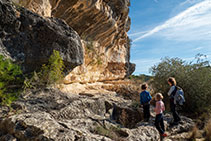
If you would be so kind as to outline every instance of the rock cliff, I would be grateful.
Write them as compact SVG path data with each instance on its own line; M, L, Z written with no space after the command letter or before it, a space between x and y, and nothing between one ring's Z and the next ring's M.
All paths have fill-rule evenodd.
M0 1L0 42L1 48L0 50L3 55L11 58L15 61L23 65L23 70L28 71L32 71L38 68L43 64L48 62L49 57L52 53L54 49L60 51L61 56L68 70L70 70L79 65L83 64L83 50L81 41L79 35L70 27L66 23L59 19L55 18L44 18L30 11L20 7L14 6L10 1L6 2Z
M130 42L126 32L129 30L130 24L128 13L129 0L30 0L22 1L14 0L16 7L10 0L0 0L0 53L8 57L21 64L24 71L32 71L39 67L46 62L54 49L59 51L67 68L71 72L66 78L65 83L79 82L81 83L90 82L122 79L134 71L136 65L129 63L130 55ZM96 82L97 85L87 84L84 86L84 92L78 84L64 88L65 93L55 89L47 88L43 90L36 90L24 93L20 98L9 107L0 105L0 141L31 141L74 140L109 141L114 140L129 141L140 140L138 141L156 140L160 139L159 133L153 125L154 117L152 117L149 123L142 123L142 108L133 108L129 95L127 100L115 93L119 88L111 92L113 85L104 83ZM169 133L169 140L181 139L180 132L185 140L188 135L184 135L194 124L191 119L182 117L182 124L175 127L168 127L171 118L168 114L165 117L165 124ZM96 92L87 93L86 87L90 88ZM24 6L37 13L36 14L16 4ZM72 90L76 89L76 93L70 93L69 88Z
M128 0L63 0L27 0L21 3L21 4L27 8L43 16L50 17L56 17L65 20L67 24L71 26L80 36L83 43L84 53L84 64L74 69L66 78L65 83L80 82L92 82L110 80L122 79L126 76L132 73L135 69L135 65L130 63L130 41L127 35L127 32L130 28L130 18L128 17L130 1Z

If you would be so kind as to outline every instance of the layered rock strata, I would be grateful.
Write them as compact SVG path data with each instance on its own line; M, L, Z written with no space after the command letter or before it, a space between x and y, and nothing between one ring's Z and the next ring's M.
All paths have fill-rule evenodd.
M80 82L91 82L122 79L131 74L135 69L135 65L130 63L130 41L127 35L127 32L130 28L130 18L128 17L130 1L128 0L64 0L58 0L60 1L52 0L37 0L33 1L29 0L22 4L31 10L44 16L51 16L60 18L65 20L80 36L83 41L83 46L85 50L85 60L83 65L74 69L70 75L66 77L65 83Z

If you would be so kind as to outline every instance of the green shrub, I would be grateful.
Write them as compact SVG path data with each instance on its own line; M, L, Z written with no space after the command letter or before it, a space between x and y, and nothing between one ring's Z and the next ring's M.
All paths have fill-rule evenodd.
M23 80L21 68L17 65L13 63L10 59L5 59L1 54L0 57L0 98L1 104L9 106L12 102L13 101L17 99L19 97L21 88L23 84Z
M26 78L24 84L25 82L25 89L28 88L35 88L33 89L45 87L53 84L57 84L64 78L64 74L63 72L64 68L64 64L62 58L60 56L59 51L54 50L52 55L51 55L49 59L48 64L44 64L39 72L33 72L32 77L30 79Z
M21 7L25 7L25 6L30 4L32 0L12 0L12 2L16 7L20 8Z
M87 57L91 59L90 60L88 64L88 65L95 66L93 65L98 65L98 66L103 64L103 61L101 55L102 55L104 54L99 54L95 48L94 49L94 45L92 41L87 41L86 44L86 48L85 49Z
M45 78L44 80L48 85L51 84L59 82L62 78L63 80L64 74L63 72L64 68L64 64L59 52L59 51L54 50L52 55L50 56L48 65L43 65L42 70L43 78Z
M185 93L185 95L186 101L184 110L191 112L203 112L207 110L211 105L211 89L210 85L211 79L211 71L210 62L206 60L205 60L203 55L200 54L196 56L196 59L191 62L187 62L182 60L183 59L175 58L166 58L162 59L161 63L152 67L151 71L154 76L154 78L152 84L155 92L160 92L164 94L165 100L167 102L168 102L168 98L167 93L169 89L169 86L167 82L168 77L172 76L176 78L177 84L178 86L182 87Z
M153 79L153 77L148 75L142 74L138 75L130 75L129 78L131 80L138 81L139 80L143 82L147 82Z

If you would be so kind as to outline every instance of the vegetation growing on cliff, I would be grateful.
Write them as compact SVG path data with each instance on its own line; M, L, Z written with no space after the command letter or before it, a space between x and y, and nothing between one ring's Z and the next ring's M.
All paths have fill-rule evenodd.
M59 51L54 50L52 54L49 59L48 64L44 64L39 72L34 72L31 78L26 78L25 82L25 89L28 88L36 88L48 86L50 85L59 83L64 77L64 73L63 72L64 68L64 64L62 59L59 53Z
M64 76L63 70L64 68L63 60L61 58L59 52L54 50L52 55L50 56L48 64L44 64L39 72L33 72L33 75L29 78L25 77L25 78L19 65L15 64L9 59L4 58L1 54L0 57L0 104L9 106L11 103L19 97L23 87L26 89L28 88L33 89L40 88L54 84L58 84L62 79Z
M178 58L166 58L162 59L162 62L157 65L153 66L151 69L151 71L154 76L154 80L152 83L154 91L163 93L165 98L166 102L168 102L168 98L167 94L169 87L167 83L167 78L171 76L176 78L177 82L177 85L182 87L185 93L186 100L185 107L187 107L182 109L188 112L190 112L201 113L210 109L211 107L211 89L210 85L211 79L211 72L210 61L206 60L206 56L200 54L196 56L195 60L194 60L190 62L183 61L182 59Z
M19 97L20 93L20 90L22 86L23 82L23 77L21 69L18 65L15 64L9 59L4 58L1 54L0 56L0 100L1 104L5 105L9 105L15 100Z
M12 0L13 4L17 6L18 7L24 7L24 6L29 4L30 2L31 4L31 0Z
M90 61L87 61L88 66L89 65L94 65L92 66L96 65L99 66L97 65L102 65L102 61L101 56L103 54L99 54L94 47L94 45L92 41L88 41L86 45L86 56L90 59L86 59Z

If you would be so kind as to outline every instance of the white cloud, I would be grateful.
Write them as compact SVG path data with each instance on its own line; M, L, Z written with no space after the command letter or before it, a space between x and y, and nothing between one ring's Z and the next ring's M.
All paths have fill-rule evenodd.
M187 0L183 2L178 6L183 6L187 4L194 4L202 1L204 0Z
M145 34L140 36L133 40L135 42L147 37L155 34L161 37L163 37L170 40L189 41L198 40L210 40L211 38L211 0L205 0L202 2L198 3L191 7L180 13L176 16L168 20L163 24L156 27Z
M205 48L203 47L198 47L192 50L195 51L199 51Z
M148 31L144 31L142 32L131 33L127 35L129 36L132 37L134 36L138 36L146 34Z

